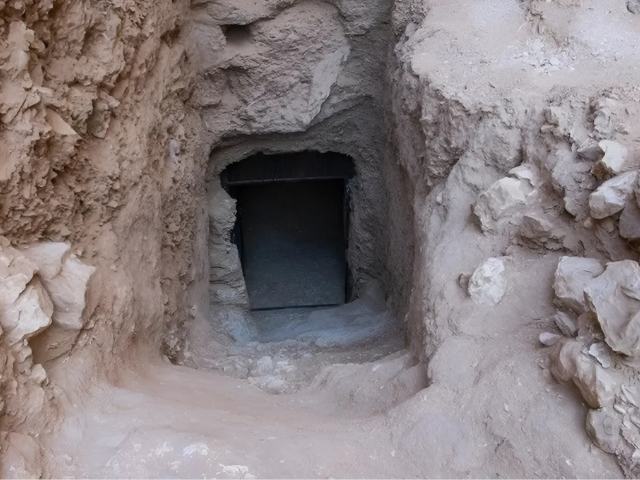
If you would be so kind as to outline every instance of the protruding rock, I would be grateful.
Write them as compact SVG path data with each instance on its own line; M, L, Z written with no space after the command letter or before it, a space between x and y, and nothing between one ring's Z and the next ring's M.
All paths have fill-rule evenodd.
M584 289L593 279L604 272L604 268L598 260L594 259L579 257L571 257L563 256L560 260L555 273L554 286L555 298L554 302L561 308L567 308L578 314L580 314L588 310L584 295Z
M575 217L581 217L586 214L589 192L594 189L596 185L596 181L591 172L593 165L591 162L578 160L574 153L565 150L555 151L548 161L554 165L551 171L552 181L554 188L562 194L564 206L567 212Z
M576 323L572 317L566 313L560 311L555 314L553 318L556 325L563 335L570 337L575 337L578 332L578 328Z
M616 394L620 388L620 383L617 378L604 369L593 359L582 353L583 344L575 339L561 341L556 346L556 350L551 360L551 372L557 381L565 383L573 383L580 391L586 402L593 408L598 408L612 405Z
M481 193L473 209L474 213L479 220L483 231L498 232L507 225L517 223L527 201L527 196L532 190L531 184L527 181L506 177L497 181L488 189Z
M51 319L53 312L53 305L49 297L37 278L34 278L13 304L4 310L0 310L0 321L2 324L2 328L6 335L10 345L14 345L24 339L28 339L43 330L51 324Z
M598 342L591 345L588 350L589 355L590 355L598 361L603 368L610 368L612 364L610 348L603 342Z
M605 341L615 351L633 357L640 357L640 265L636 262L629 259L624 261L609 263L604 273L589 283L585 290L585 295L590 308L595 314L605 336Z
M589 203L590 213L593 218L602 219L610 216L621 211L625 206L632 195L635 186L637 182L638 174L636 171L622 174L605 182L594 192L589 196Z
M42 474L42 457L39 444L31 436L13 432L6 436L6 449L3 453L3 461L0 467L0 475L4 478L40 478Z
M587 432L595 444L599 448L608 453L616 453L622 439L620 434L621 422L620 418L612 408L605 407L598 410L590 410L587 415L586 424L586 428Z
M62 264L58 274L54 276L47 275L57 270L57 259L64 257L63 249L56 250L50 249L51 256L31 257L36 261L41 260L44 269L47 274L42 277L43 283L52 300L54 306L53 323L65 328L77 330L83 328L84 322L82 314L85 307L85 294L88 282L96 267L89 266L80 261L75 255L69 254Z
M506 292L507 283L503 274L505 270L504 261L500 258L493 257L488 259L476 269L469 280L468 288L468 292L472 299L478 303L493 306L500 302Z
M529 163L524 165L520 165L510 170L509 173L511 175L522 181L528 182L534 187L538 187L541 182L539 175Z
M8 306L15 302L31 280L34 274L37 269L36 265L31 262L16 250L10 247L0 248L0 306Z
M628 154L627 148L617 142L609 140L604 140L598 143L604 154L603 158L594 166L593 172L595 176L601 179L616 175L623 171L626 162L627 152Z
M619 221L619 228L621 237L631 241L635 241L640 240L640 207L636 201L632 198L630 198L622 212Z
M70 254L70 245L62 242L44 242L32 245L22 250L22 254L33 262L38 267L38 275L44 280L50 280L57 276L62 270L63 263Z
M522 243L533 247L543 247L555 250L562 248L563 242L564 234L556 229L553 224L540 213L534 212L535 213L526 214L522 217L519 234Z

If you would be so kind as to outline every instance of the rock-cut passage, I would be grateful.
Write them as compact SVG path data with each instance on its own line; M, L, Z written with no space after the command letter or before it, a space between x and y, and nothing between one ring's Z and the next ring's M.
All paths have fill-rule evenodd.
M257 155L233 165L223 172L222 184L237 201L237 216L232 238L239 252L252 310L331 306L343 304L347 298L347 270L346 255L348 231L349 204L347 184L354 168L349 157L335 154L319 154L315 152L303 152L298 154L270 155Z

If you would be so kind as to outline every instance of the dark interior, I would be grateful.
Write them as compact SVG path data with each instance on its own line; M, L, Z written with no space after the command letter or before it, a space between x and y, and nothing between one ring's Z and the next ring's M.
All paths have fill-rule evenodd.
M252 310L260 310L299 307L316 307L344 304L349 295L348 267L346 260L349 215L348 182L353 174L353 166L349 157L336 154L320 154L316 152L304 152L295 154L273 155L256 155L231 166L221 176L223 186L237 201L237 219L231 239L238 247Z

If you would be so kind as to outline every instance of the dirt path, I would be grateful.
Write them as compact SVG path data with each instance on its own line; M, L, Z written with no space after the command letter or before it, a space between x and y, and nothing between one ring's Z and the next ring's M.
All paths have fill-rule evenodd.
M53 475L62 477L145 478L267 478L394 477L409 474L401 466L391 446L390 431L384 427L384 418L364 409L345 409L320 394L270 395L244 381L206 372L163 364L150 365L140 373L127 373L118 387L104 387L93 392L94 401L84 408L76 408L66 422L55 444ZM395 362L396 370L404 364Z

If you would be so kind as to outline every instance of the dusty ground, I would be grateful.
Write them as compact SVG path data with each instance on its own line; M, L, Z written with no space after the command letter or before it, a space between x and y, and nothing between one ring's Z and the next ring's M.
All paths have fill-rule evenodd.
M321 347L294 337L279 343L259 343L235 348L231 361L248 366L239 379L213 371L198 371L161 362L137 364L121 373L114 385L97 386L75 403L65 405L66 419L62 430L49 444L50 475L80 477L259 478L538 477L618 477L622 474L612 457L593 447L583 428L587 411L574 390L557 384L547 371L549 351L538 343L538 334L552 326L546 317L553 310L535 298L546 290L524 292L517 284L492 324L488 315L497 310L483 307L469 318L466 334L449 338L426 367L405 350L374 360L385 349L384 341ZM536 278L544 278L556 265L556 256L533 258L510 268L511 279L524 269ZM259 360L269 354L274 368L264 372ZM331 338L325 325L315 338ZM486 324L494 333L484 335L478 322ZM281 326L301 325L286 316ZM211 360L210 368L224 371L224 365ZM386 348L402 345L396 341L386 344Z

